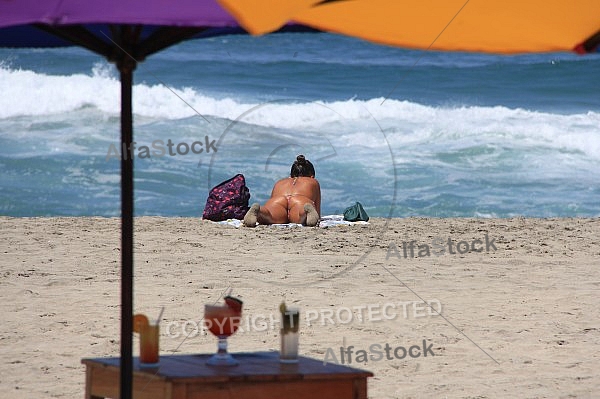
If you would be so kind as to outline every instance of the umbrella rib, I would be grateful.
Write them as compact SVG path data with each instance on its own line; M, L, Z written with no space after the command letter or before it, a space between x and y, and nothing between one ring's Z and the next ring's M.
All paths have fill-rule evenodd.
M147 38L142 41L138 47L138 55L145 58L146 57L178 43L191 38L195 35L205 31L209 28L203 27L178 27L174 28L170 27L163 27L158 29Z
M69 26L55 26L43 24L32 24L37 28L83 47L93 52L108 58L111 53L111 46L97 37L81 25Z
M582 45L585 51L589 53L593 52L596 49L600 47L600 30L583 42Z
M190 108L199 116L205 120L206 122L211 123L208 119L200 113L190 104L178 94L169 86L154 74L152 72L148 71L149 74L155 78L155 79L176 96ZM111 38L103 32L101 33L105 36L117 47L127 56L133 60L133 61L137 62L139 61L135 58Z

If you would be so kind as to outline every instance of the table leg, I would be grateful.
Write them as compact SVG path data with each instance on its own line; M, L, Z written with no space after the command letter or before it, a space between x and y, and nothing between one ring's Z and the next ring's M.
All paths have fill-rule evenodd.
M368 398L367 393L367 378L361 378L359 379L355 379L353 383L354 383L354 395L353 395L355 399L366 399Z
M102 397L96 396L91 394L92 390L93 381L92 376L92 367L88 366L86 366L86 378L85 395L85 399L105 399Z

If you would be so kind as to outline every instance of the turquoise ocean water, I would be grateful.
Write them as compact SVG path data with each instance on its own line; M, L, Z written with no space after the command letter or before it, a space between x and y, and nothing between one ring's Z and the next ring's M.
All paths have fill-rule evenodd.
M265 202L275 181L286 175L296 154L303 153L314 163L323 190L323 213L337 213L359 200L372 216L506 217L519 215L541 217L600 216L600 54L581 57L573 54L500 56L479 54L423 52L385 47L335 35L287 33L263 37L227 36L186 42L149 58L136 69L134 90L135 168L135 211L137 215L200 216L210 187L237 173L244 173L254 201ZM0 49L0 215L18 216L103 215L120 215L119 156L119 82L115 67L94 54L78 48L55 49Z

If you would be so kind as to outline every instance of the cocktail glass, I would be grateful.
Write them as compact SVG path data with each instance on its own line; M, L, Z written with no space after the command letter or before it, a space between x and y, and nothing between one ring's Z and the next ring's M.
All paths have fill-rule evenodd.
M232 366L240 364L227 351L227 338L238 330L241 320L241 305L239 310L233 309L229 306L225 305L205 305L205 310L204 321L209 331L213 334L218 337L218 348L217 353L210 358L207 362L208 365L219 366Z
M280 332L281 336L280 357L280 363L298 363L299 333L299 324L300 320L299 313L299 309L293 308L287 308L284 314L282 312L282 327Z
M159 363L159 323L154 324L148 324L141 326L140 333L140 367L156 367Z

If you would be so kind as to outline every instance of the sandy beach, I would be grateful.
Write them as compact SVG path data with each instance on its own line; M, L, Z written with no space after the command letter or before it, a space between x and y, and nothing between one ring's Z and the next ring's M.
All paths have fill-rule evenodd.
M350 365L374 372L368 386L369 398L584 398L597 396L600 389L600 219L434 219L428 218L372 219L370 225L321 228L236 228L190 218L140 217L135 221L135 311L153 316L165 305L161 336L161 353L208 353L216 350L216 337L193 331L194 325L202 325L203 304L216 302L229 286L243 301L247 324L229 340L230 352L279 349L279 328L268 320L283 299L303 311L300 354L322 360L340 352L340 346L368 350L373 345L408 348L415 345L430 347L427 356L371 360ZM0 398L82 398L85 378L81 357L119 356L120 250L120 220L115 218L0 218L0 307L3 320L0 324Z

